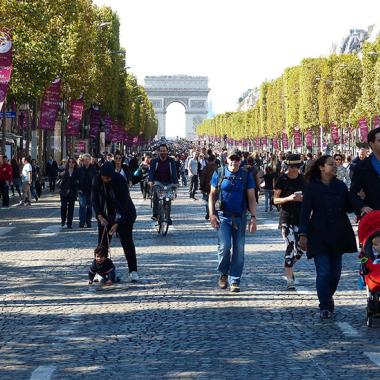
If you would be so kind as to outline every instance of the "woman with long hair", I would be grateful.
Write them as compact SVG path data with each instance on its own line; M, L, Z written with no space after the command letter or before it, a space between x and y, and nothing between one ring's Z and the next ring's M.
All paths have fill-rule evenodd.
M334 158L327 154L318 158L311 166L305 177L306 183L301 209L299 234L300 238L299 244L301 249L307 250L307 257L314 260L316 271L316 285L319 302L321 320L331 318L335 307L333 297L338 285L341 275L343 254L357 251L355 236L347 212L353 212L347 187L344 183L336 178L337 168Z
M120 151L116 151L114 157L113 163L115 168L115 172L119 173L120 174L125 178L128 183L131 179L131 175L128 164L124 162L124 158Z
M74 210L75 201L77 197L77 171L78 165L74 158L69 158L66 165L65 170L58 175L62 178L60 193L61 203L61 226L64 227L67 218L67 228L71 230L72 225Z

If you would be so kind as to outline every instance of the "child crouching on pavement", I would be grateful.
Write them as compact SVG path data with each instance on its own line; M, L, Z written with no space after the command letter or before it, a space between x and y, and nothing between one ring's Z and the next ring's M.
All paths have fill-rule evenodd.
M89 284L93 284L96 274L100 284L112 285L112 284L121 281L116 275L116 270L114 265L112 261L108 256L108 248L103 246L99 246L94 250L95 258L90 267L88 275L89 277Z

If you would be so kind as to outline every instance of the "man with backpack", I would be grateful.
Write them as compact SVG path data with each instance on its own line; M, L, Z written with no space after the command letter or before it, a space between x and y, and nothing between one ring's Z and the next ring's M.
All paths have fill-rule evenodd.
M218 169L213 175L211 181L211 189L209 199L209 205L210 221L213 228L217 229L218 233L218 271L220 275L218 284L221 289L226 289L229 284L231 292L240 292L240 281L243 270L244 260L245 233L247 222L247 209L250 213L248 227L248 231L252 233L256 232L256 216L255 181L247 169L240 167L241 159L241 153L236 149L232 149L227 156L227 165Z

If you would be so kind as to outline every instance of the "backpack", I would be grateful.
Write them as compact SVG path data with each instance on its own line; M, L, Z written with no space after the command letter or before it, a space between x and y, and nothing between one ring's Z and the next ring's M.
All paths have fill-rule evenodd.
M217 171L218 177L217 187L218 197L216 205L218 205L219 206L215 209L218 209L223 212L223 201L222 196L221 185L223 180L228 178L229 177L225 177L225 167L224 166L220 167L219 167ZM247 168L246 167L242 167L242 176L243 186L245 189L245 199L246 205L248 205L247 192L247 188L248 176L249 172ZM243 203L244 201L244 196L243 198Z

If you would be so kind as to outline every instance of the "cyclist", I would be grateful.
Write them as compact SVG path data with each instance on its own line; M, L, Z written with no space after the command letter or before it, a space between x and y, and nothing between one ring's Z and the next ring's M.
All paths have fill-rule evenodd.
M161 143L159 147L159 156L151 161L149 172L149 184L152 189L155 182L159 182L165 185L174 184L178 185L178 180L176 166L174 159L168 156L168 147L165 143ZM152 220L156 221L158 217L159 200L156 192L154 192L153 197L153 213ZM169 213L168 224L171 225L172 221L170 217L170 205L169 208Z

